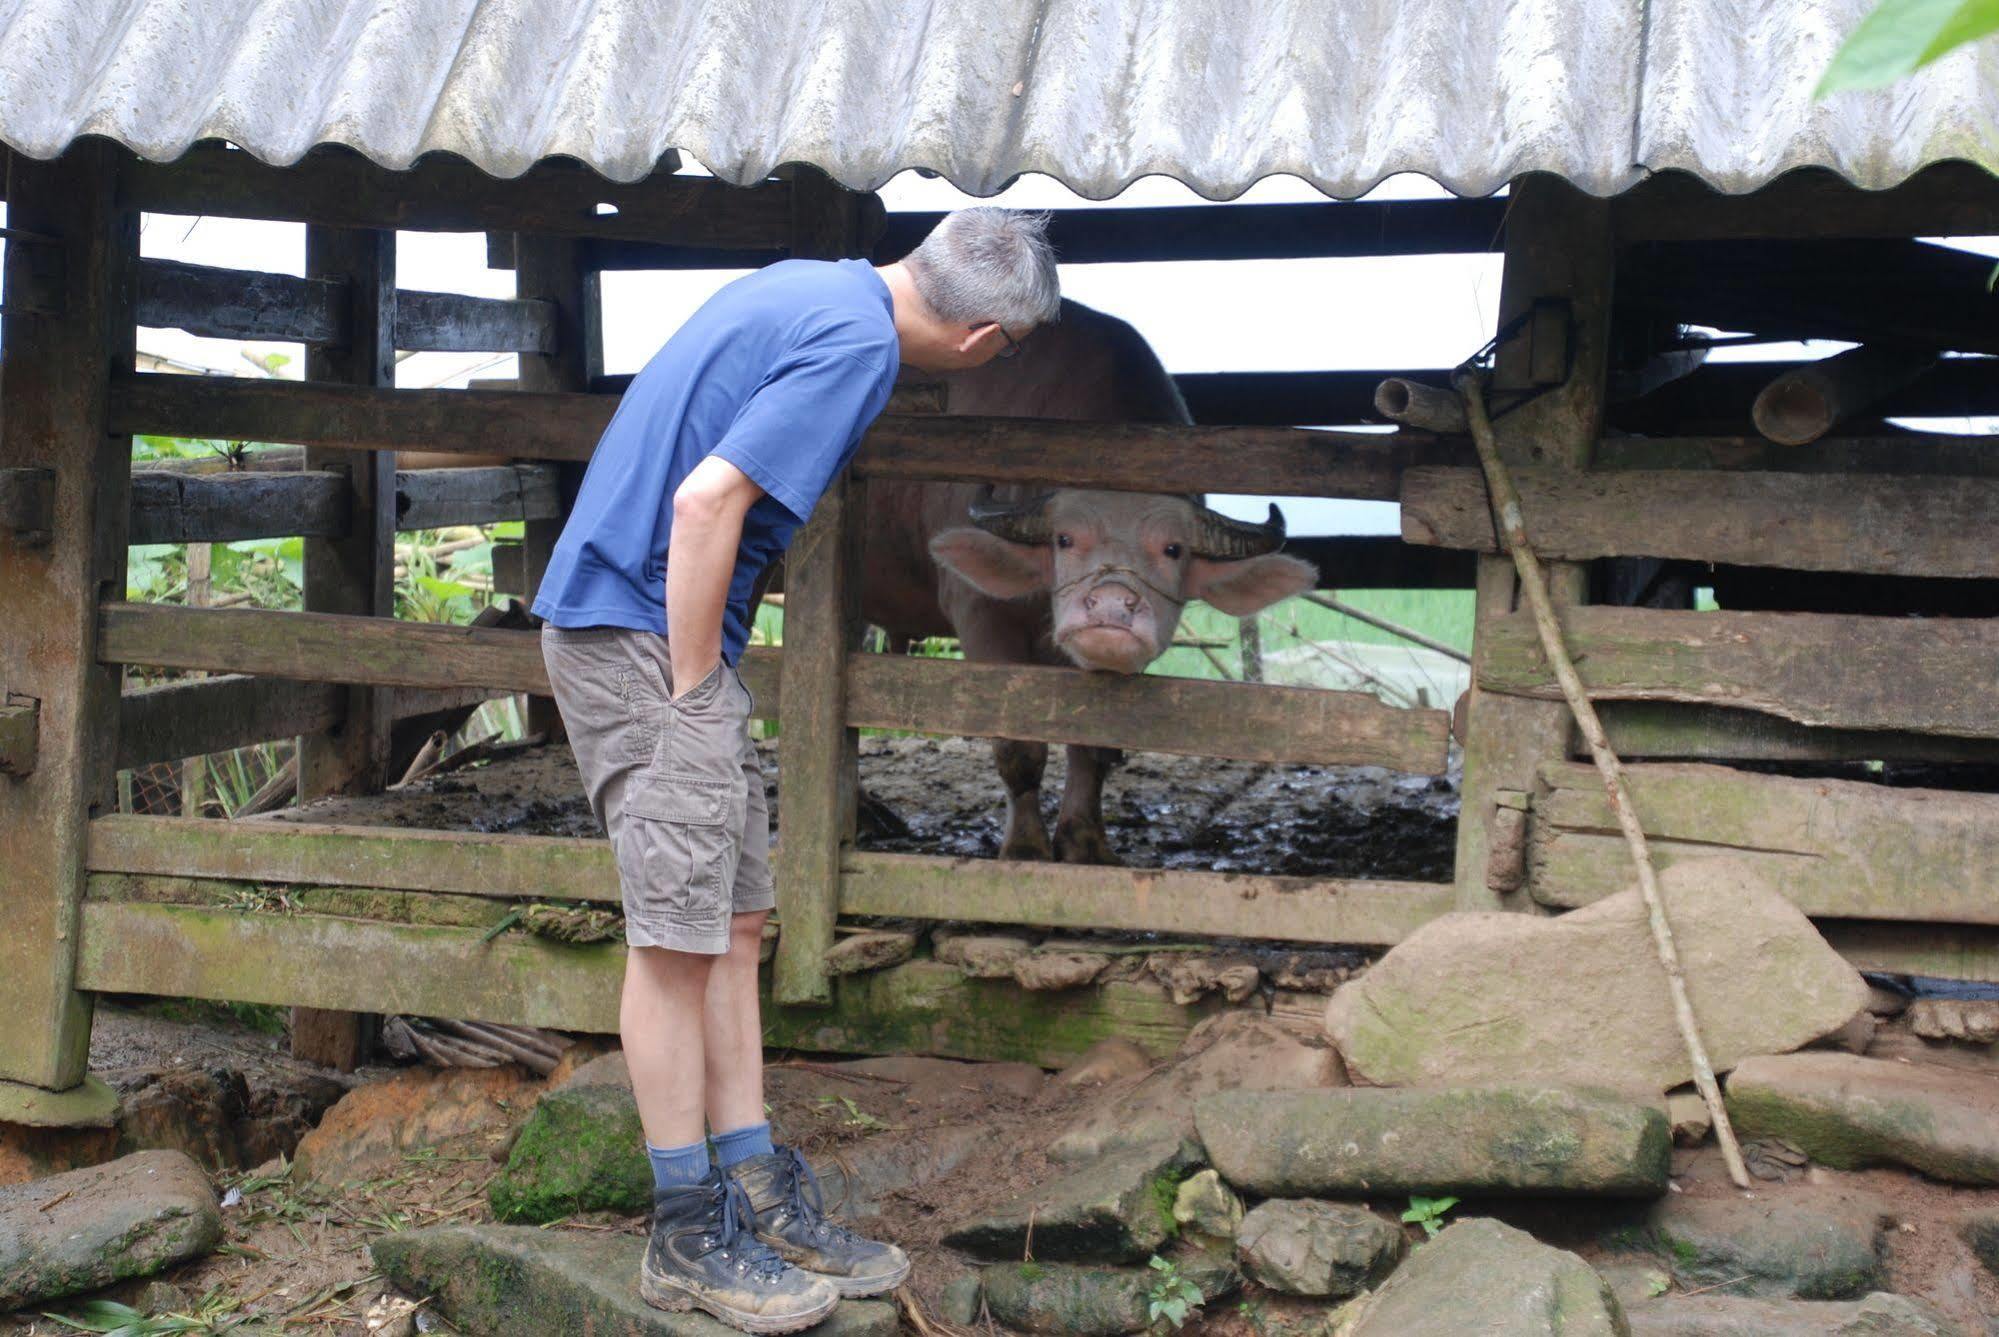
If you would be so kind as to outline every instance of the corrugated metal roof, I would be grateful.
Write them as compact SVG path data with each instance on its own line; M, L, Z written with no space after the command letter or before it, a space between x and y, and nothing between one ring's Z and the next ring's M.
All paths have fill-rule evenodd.
M875 188L904 167L932 168L972 194L993 194L1020 172L1046 172L1088 198L1108 198L1139 175L1169 174L1209 198L1232 198L1264 175L1293 173L1337 197L1355 197L1389 174L1420 171L1461 194L1487 194L1524 171L1552 171L1599 195L1624 190L1652 170L1683 168L1732 193L1751 189L1796 166L1828 166L1867 188L1889 187L1930 162L1959 157L1999 171L1999 42L1977 43L1886 91L1810 99L1818 74L1873 0L569 0L0 0L0 140L36 157L54 156L79 134L109 135L150 159L171 160L199 138L226 138L268 162L289 164L317 143L343 143L392 168L442 149L507 178L546 156L573 155L621 182L642 176L675 147L731 182L750 183L785 161L811 161L854 188Z

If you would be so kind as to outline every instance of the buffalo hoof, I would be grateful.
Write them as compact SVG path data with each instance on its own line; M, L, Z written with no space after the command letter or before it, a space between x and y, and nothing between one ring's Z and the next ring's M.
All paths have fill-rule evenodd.
M1091 825L1059 823L1055 838L1055 858L1064 863L1121 866L1124 861L1110 848L1101 825Z
M1044 827L1027 832L1010 831L1000 849L998 857L1004 860L1053 861L1056 856Z

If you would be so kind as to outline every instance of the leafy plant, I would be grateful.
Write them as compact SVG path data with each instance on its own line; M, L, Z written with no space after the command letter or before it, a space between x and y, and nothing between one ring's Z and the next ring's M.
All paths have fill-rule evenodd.
M821 1095L817 1103L832 1110L836 1105L844 1110L844 1116L841 1120L842 1126L870 1131L885 1130L890 1127L887 1123L859 1107L852 1097L834 1095Z
M1999 0L1883 0L1844 41L1815 90L1815 98L1843 90L1876 88L1889 84L1957 48L1999 30Z
M165 1337L170 1334L226 1332L248 1321L248 1316L234 1313L242 1302L216 1288L203 1295L189 1311L148 1315L124 1304L101 1299L86 1302L72 1315L44 1313L44 1317L71 1329L114 1337Z
M1461 1200L1453 1195L1433 1198L1411 1195L1409 1209L1404 1212L1400 1219L1406 1223L1419 1224L1425 1232L1426 1238L1434 1238L1441 1230L1440 1220Z
M1198 1286L1180 1274L1176 1264L1155 1254L1149 1259L1148 1266L1158 1274L1149 1283L1146 1291L1148 1323L1154 1331L1164 1331L1163 1325L1169 1325L1174 1330L1181 1328L1189 1316L1201 1309L1205 1300Z

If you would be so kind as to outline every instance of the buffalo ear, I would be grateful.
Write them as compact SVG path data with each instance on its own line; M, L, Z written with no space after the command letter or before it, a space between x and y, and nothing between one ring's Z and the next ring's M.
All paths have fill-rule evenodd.
M1278 601L1314 589L1318 574L1315 566L1298 558L1280 554L1270 554L1246 559L1224 560L1195 557L1189 564L1186 579L1187 597L1202 599L1226 614L1239 617L1249 616Z
M1017 544L976 528L960 528L943 531L930 541L930 552L940 565L960 576L986 595L1009 600L1051 588L1053 573L1052 553L1048 546Z

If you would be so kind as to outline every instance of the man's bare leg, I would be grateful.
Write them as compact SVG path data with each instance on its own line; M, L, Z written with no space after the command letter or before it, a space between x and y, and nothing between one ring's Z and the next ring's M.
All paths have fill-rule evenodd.
M762 1042L758 982L758 962L767 910L732 915L728 952L715 960L707 981L703 1035L705 1042L705 1106L709 1127L718 1134L766 1122L763 1093Z
M717 958L654 947L629 947L621 1001L620 1032L646 1140L658 1148L681 1147L704 1141L705 1085L704 1001Z

